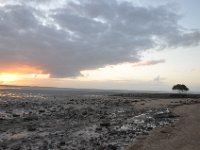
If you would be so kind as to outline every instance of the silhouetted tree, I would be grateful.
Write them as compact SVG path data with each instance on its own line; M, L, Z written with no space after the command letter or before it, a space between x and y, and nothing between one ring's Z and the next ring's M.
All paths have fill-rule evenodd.
M189 91L189 88L183 84L176 84L178 85L174 85L172 88L172 90L178 90L180 94L181 91L182 93L185 92Z

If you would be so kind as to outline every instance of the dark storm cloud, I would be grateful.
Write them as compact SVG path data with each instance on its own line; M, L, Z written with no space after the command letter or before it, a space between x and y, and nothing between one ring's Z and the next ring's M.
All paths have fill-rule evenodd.
M178 24L180 17L175 11L168 8L168 5L153 7L143 7L135 6L130 3L126 2L117 3L117 0L81 0L83 1L69 2L54 9L48 9L45 2L44 7L40 2L40 8L33 4L28 3L32 1L19 1L15 4L10 3L0 8L0 69L4 68L13 64L32 66L42 69L44 73L48 73L53 77L70 77L80 75L80 70L90 69L94 69L108 65L112 65L125 62L140 62L140 57L139 53L149 49L155 49L183 47L199 45L200 35L199 31L190 30L186 30Z

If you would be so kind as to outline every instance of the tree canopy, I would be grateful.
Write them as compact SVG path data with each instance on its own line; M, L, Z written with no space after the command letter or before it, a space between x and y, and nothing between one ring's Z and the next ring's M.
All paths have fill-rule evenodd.
M172 90L178 90L180 92L184 92L189 91L189 88L183 84L176 84L178 85L174 85L172 88Z

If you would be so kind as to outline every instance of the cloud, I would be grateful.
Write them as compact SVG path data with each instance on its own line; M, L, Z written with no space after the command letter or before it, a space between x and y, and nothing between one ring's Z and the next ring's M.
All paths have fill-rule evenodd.
M42 3L39 1L25 1L21 0L13 1L4 1L4 5L0 5L0 64L5 67L14 65L23 66L28 66L36 68L44 73L50 74L51 77L74 77L80 75L80 71L94 69L108 65L113 65L125 62L136 63L140 62L140 53L149 49L157 49L182 47L198 45L200 40L200 32L196 30L186 30L178 24L180 16L167 5L161 5L154 7L148 7L138 6L126 1L117 2L117 0L101 0L95 1L91 0L61 1L56 5L53 5L56 1L49 1L48 6L46 1ZM151 62L146 63L152 64L163 63L162 62Z
M144 66L155 65L161 63L165 63L165 60L163 59L159 60L155 60L143 61L137 62L132 65L134 67Z
M164 78L163 78L158 75L158 76L153 79L153 81L158 82L160 82L166 79Z

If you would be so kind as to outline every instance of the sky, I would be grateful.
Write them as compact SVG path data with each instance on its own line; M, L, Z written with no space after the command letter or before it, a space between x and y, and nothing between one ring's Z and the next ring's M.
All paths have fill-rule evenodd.
M200 22L199 9L200 1L196 0L122 0L61 0L57 1L51 0L0 0L0 84L15 85L45 86L74 88L117 89L131 90L170 91L173 85L178 83L187 85L190 91L200 91L200 80L198 79L200 74Z

